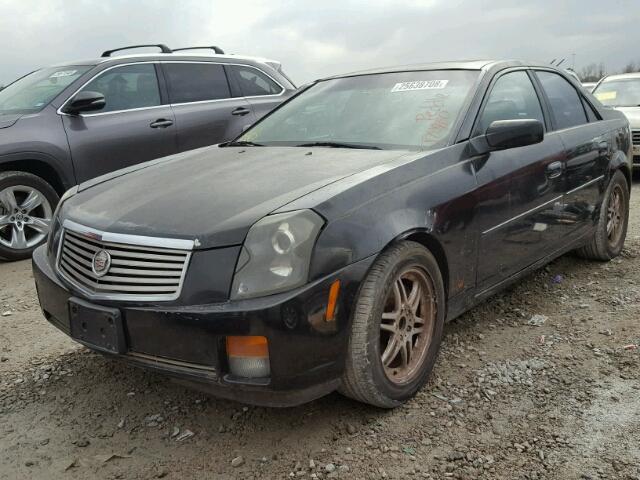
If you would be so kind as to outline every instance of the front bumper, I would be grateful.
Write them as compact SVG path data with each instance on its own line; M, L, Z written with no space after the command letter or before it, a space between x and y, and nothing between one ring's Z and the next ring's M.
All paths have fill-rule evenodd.
M105 301L95 305L119 309L121 315L126 346L124 354L106 354L145 368L162 372L194 387L222 397L247 403L270 406L292 406L312 400L337 389L342 375L350 325L350 310L359 286L373 260L369 258L353 264L331 275L290 292L260 298L203 305L184 306ZM33 270L40 304L47 321L71 336L69 302L71 298L88 301L68 286L57 276L47 258L45 247L40 247L33 254ZM268 338L271 373L268 379L255 380L236 378L228 374L225 340L228 335L259 335ZM335 321L327 322L324 317L330 287L335 279L340 279L341 285Z

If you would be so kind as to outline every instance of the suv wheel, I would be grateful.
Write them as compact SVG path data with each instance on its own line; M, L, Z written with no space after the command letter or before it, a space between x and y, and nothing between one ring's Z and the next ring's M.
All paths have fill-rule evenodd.
M445 312L445 297L443 279L436 260L430 252L418 243L408 241L394 245L380 255L370 270L361 286L354 310L343 381L340 392L356 400L389 409L398 406L413 396L426 382L434 365L441 341Z
M53 215L54 209L59 199L55 191L49 184L39 177L29 173L12 171L0 173L0 257L9 260L18 260L28 258L32 253L34 249L46 241Z

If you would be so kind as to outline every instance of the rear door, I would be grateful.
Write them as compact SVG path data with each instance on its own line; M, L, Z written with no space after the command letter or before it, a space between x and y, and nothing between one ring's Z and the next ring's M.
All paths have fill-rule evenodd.
M605 185L605 179L612 152L610 134L606 133L601 120L577 88L559 74L551 71L537 70L536 75L544 92L551 113L553 129L559 133L565 147L566 155L565 176L564 221L566 233L571 237L587 233L594 225Z
M176 153L176 133L173 113L170 107L163 99L159 85L156 67L153 63L138 63L116 66L103 70L79 90L100 92L105 96L106 104L101 111L76 115L61 114L71 153L78 183L103 174L138 163Z
M179 152L223 142L234 138L255 121L255 117L249 102L242 97L232 98L231 89L223 65L210 62L163 62L162 66L168 86L169 97L176 121Z
M256 119L258 119L265 115L278 105L284 100L285 88L265 72L255 67L247 65L227 65L226 67L234 96L242 96L249 102L255 115Z
M562 211L564 146L559 135L545 129L545 137L542 143L516 148L491 152L487 158L477 164L476 175L479 184L478 197L481 205L477 208L481 224L478 268L478 285L481 290L494 286L553 251L563 232L556 216ZM477 120L474 135L482 135L493 121L517 119L536 119L547 125L539 95L526 69L505 72L495 79Z

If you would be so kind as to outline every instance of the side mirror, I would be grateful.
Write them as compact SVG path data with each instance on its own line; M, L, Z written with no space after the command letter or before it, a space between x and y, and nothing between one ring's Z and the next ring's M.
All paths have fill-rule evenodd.
M542 142L544 138L544 129L543 125L539 120L531 119L516 119L514 120L500 120L492 122L486 131L484 135L471 139L470 143L476 154L489 153L487 152L526 146Z
M74 115L84 112L100 110L105 107L106 103L104 95L98 92L86 91L82 91L75 95L65 107L64 112L69 114Z

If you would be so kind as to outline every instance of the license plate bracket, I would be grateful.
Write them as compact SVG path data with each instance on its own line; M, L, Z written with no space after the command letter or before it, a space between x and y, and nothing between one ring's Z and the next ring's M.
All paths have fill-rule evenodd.
M109 353L121 354L126 353L126 343L122 319L120 310L91 304L77 298L69 298L69 312L71 336L75 339L91 348Z

